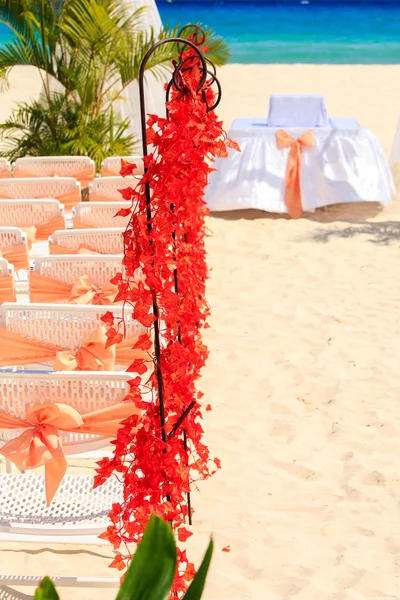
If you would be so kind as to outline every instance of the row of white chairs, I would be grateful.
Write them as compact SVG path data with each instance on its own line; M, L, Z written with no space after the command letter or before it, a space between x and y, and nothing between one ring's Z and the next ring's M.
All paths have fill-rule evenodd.
M12 165L5 158L0 158L0 178L19 177L73 177L81 181L84 187L86 182L95 178L96 174L94 161L87 157L81 157L65 156L63 157L26 157L17 159ZM104 160L101 167L101 172L102 176L112 176L120 174L121 166L121 158L136 165L135 174L143 174L143 161L141 157L136 155L122 157L109 157Z
M0 306L0 335L4 338L0 348L0 409L15 417L24 418L27 402L42 403L55 402L70 405L82 415L121 402L128 393L130 374L125 371L133 343L129 341L127 357L116 351L114 371L101 372L95 371L54 372L54 353L26 357L25 342L38 344L39 348L56 348L76 355L84 340L104 326L101 319L105 312L112 311L117 321L123 314L128 340L132 340L147 330L133 319L132 310L121 306L66 304L60 299L53 302L36 302L43 292L40 278L47 278L64 289L85 275L93 286L100 288L107 285L114 274L122 269L123 236L128 217L114 217L119 209L128 205L116 190L138 183L134 178L107 177L96 179L90 186L91 201L97 196L99 201L77 202L72 212L72 229L66 229L65 211L60 202L50 199L20 200L22 185L27 193L28 183L22 179L9 181L20 185L15 202L0 199L0 225L0 249L6 257L14 247L25 247L30 261L30 291L32 303L3 302ZM68 542L79 543L100 543L96 536L106 529L108 511L122 496L122 486L115 478L93 491L93 477L89 475L66 475L50 505L46 505L44 475L11 473L8 465L8 472L0 474L0 540ZM109 440L96 435L60 432L65 455L86 458L103 456ZM100 579L67 577L56 579L59 586L115 587L120 582L110 577ZM38 578L0 575L0 585L35 585ZM0 431L0 448L16 436L16 431L4 429ZM29 229L33 226L40 231L32 252L28 253ZM14 277L13 269L3 257L0 261L0 276ZM18 349L22 340L25 352L14 358L11 349ZM44 230L49 234L49 246L44 248L43 244ZM46 183L48 190L59 178ZM40 189L45 180L39 178L36 182ZM50 225L60 224L54 231Z

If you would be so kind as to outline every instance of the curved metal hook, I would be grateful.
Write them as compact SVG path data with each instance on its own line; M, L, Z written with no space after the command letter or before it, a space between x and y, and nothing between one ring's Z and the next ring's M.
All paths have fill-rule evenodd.
M168 38L160 41L153 45L146 54L141 63L139 73L139 93L140 103L141 121L142 141L143 157L147 156L146 122L145 100L144 93L144 74L146 65L150 57L158 47L170 43L184 44L192 48L196 53L202 65L202 76L196 90L199 91L204 86L207 76L206 60L199 48L193 43L183 38L175 37L177 38Z

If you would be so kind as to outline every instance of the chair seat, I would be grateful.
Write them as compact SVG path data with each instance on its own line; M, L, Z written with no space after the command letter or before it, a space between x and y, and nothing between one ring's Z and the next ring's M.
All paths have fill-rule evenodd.
M63 480L57 493L50 505L46 506L44 485L45 481L43 475L0 474L0 540L9 540L33 538L28 541L36 541L37 536L41 537L50 538L54 541L70 541L76 542L75 536L87 538L83 543L93 543L88 537L96 536L105 531L109 524L108 515L113 503L121 501L123 489L121 484L114 478L108 480L100 487L93 490L93 475L66 475ZM74 540L67 539L74 535ZM100 543L99 539L95 543Z

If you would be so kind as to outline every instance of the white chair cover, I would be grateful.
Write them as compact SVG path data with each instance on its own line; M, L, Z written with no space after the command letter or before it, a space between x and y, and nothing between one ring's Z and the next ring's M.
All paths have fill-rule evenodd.
M328 123L327 111L324 96L320 95L295 95L275 94L270 97L268 124L269 127L326 127Z

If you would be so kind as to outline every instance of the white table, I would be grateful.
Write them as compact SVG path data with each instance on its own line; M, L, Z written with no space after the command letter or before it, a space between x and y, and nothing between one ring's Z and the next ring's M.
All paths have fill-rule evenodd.
M314 128L315 147L303 149L300 174L303 211L313 211L317 208L338 203L366 201L387 204L395 190L390 170L377 137L370 131L362 128L354 118L329 119L329 127ZM284 197L285 193L285 178L289 148L279 149L276 144L276 128L269 127L266 118L236 119L228 135L240 145L241 153L229 148L229 158L218 159L215 172L211 173L205 199L211 211L221 211L252 208L275 213L287 213ZM308 128L285 128L286 132L294 138L299 138Z

